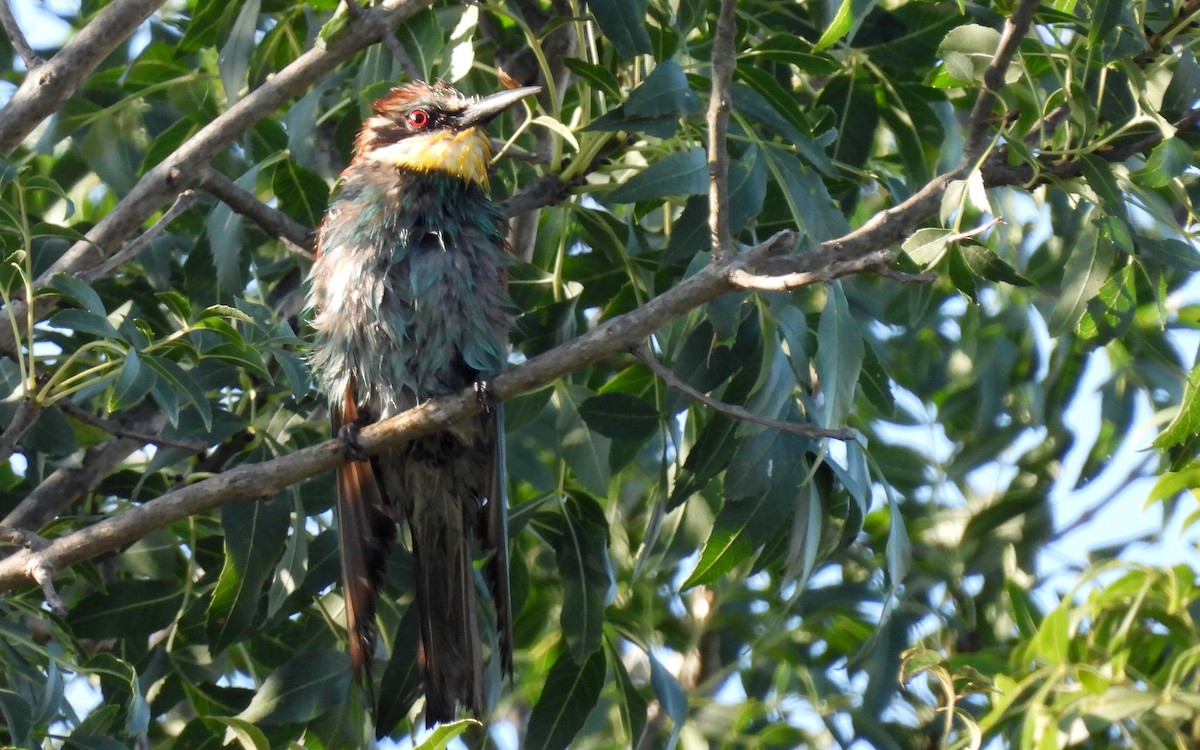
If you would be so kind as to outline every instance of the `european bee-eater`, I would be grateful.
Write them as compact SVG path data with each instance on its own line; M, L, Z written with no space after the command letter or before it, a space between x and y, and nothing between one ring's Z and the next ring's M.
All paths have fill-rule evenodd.
M447 85L415 82L397 87L372 105L375 115L365 120L318 235L318 255L312 269L309 303L315 312L312 363L315 379L331 410L333 428L351 458L337 472L337 507L350 659L356 676L368 675L374 648L376 603L398 519L407 524L415 570L415 603L419 618L427 725L453 719L460 705L479 715L484 711L482 638L474 579L477 558L492 594L501 670L511 674L512 664L502 426L499 408L489 408L443 432L419 438L366 460L357 449L356 430L364 424L401 413L427 399L483 383L502 369L507 357L510 316L506 287L508 258L504 215L485 193L492 154L483 126L503 110L536 91L537 87L516 88L478 99L466 97Z

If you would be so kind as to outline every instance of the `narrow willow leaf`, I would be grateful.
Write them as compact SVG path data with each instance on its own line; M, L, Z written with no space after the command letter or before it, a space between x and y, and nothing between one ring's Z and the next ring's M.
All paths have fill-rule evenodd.
M481 727L480 721L470 719L463 719L461 720L439 725L419 744L415 746L414 750L445 750L453 740L473 728Z
M118 581L108 586L106 591L91 593L71 608L67 621L75 637L99 640L137 635L147 635L168 625L176 617L184 592L171 582L164 580L140 580L130 579Z
M259 608L259 601L263 587L281 556L285 546L291 511L285 504L274 501L253 501L228 505L222 507L222 522L226 546L226 558L206 615L206 624L211 650L216 654L242 637L251 626Z
M672 731L666 746L668 750L673 750L677 743L687 714L687 696L678 680L665 669L653 655L648 650L647 654L651 667L651 686L662 707L671 719L673 724Z
M630 203L676 196L700 194L708 191L707 161L703 149L697 147L687 151L671 154L655 162L604 196L604 200L609 203Z
M233 717L214 716L209 718L227 726L226 739L235 739L243 750L270 750L271 746L265 734L253 724L244 720Z
M824 425L832 427L843 425L853 406L853 400L864 357L862 336L856 323L850 313L848 303L839 283L829 285L829 294L818 324L815 369L822 389L823 401L822 417Z
M1183 443L1190 438L1200 433L1200 366L1196 366L1189 374L1178 412L1167 426L1154 441L1154 447L1161 449L1167 449Z
M660 417L656 409L643 399L626 393L610 392L591 397L582 402L579 409L580 414L589 427L609 438L632 441L644 440L656 431L660 423Z
M67 274L56 274L51 280L50 286L79 304L87 311L102 318L107 318L107 312L101 298L87 283Z
M622 58L629 58L639 54L651 54L652 47L645 20L647 11L648 0L590 0L588 7L604 35L611 40L618 53Z
M295 658L273 671L258 690L247 708L235 717L256 724L274 725L309 721L343 702L351 680L349 660L345 653L327 650L300 652Z
M608 552L608 527L602 509L588 497L571 497L552 511L535 516L535 525L555 551L563 593L563 604L560 616L560 624L571 656L581 664L600 646L605 609L615 596L615 580Z
M558 750L568 747L585 722L588 715L596 704L605 681L606 661L604 650L596 649L583 664L577 664L568 653L561 651L547 674L541 695L531 711L527 727L524 746L528 750Z
M249 0L241 4L241 9L225 44L218 55L218 67L226 94L227 106L232 106L240 99L241 91L246 84L251 54L254 50L261 0Z
M626 669L616 646L606 640L609 668L614 677L618 692L618 706L625 726L628 730L629 746L635 745L642 734L647 718L648 704L632 681Z
M579 405L592 394L581 386L567 385L556 387L554 397L558 410L556 421L561 453L571 471L584 487L597 496L606 496L611 473L609 465L610 439L587 428L579 413Z
M1065 266L1061 291L1047 321L1050 334L1057 337L1074 329L1086 309L1087 303L1094 298L1108 277L1114 255L1113 245L1102 236L1093 222L1085 222Z
M154 386L156 377L154 372L151 368L143 366L142 360L135 349L131 349L127 352L118 377L114 386L113 396L110 405L110 411L116 411L137 404L150 390Z

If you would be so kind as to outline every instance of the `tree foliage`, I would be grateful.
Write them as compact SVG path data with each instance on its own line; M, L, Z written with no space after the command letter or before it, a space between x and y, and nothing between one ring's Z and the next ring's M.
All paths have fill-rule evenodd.
M398 738L422 725L402 710L412 654L380 655L371 692L353 689L345 653L329 468L341 460L308 379L303 289L313 234L370 100L405 78L446 79L467 92L490 93L507 79L544 86L533 111L503 121L493 134L509 143L491 182L513 219L514 367L494 383L506 405L517 670L510 684L493 675L493 740L528 747L950 747L1188 747L1200 740L1196 571L1107 562L1081 572L1079 585L1049 601L1037 555L1061 536L1051 500L1102 487L1109 498L1153 483L1148 500L1172 512L1200 478L1200 369L1195 368L1197 232L1200 7L1194 0L786 3L757 0L491 0L479 4L389 0L367 8L333 2L86 2L67 21L73 34L64 48L28 50L14 25L1 40L0 243L0 508L5 545L0 563L0 742L19 747L364 747L375 717ZM480 408L462 393L363 432L368 451ZM395 552L379 617L383 645L404 640L411 563ZM464 721L419 736L429 747L483 742L488 730ZM1097 402L1096 434L1074 428L1075 416ZM1154 443L1133 469L1113 456Z

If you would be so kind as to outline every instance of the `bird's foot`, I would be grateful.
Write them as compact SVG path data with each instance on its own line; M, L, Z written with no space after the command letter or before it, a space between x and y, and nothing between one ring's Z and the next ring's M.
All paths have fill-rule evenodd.
M343 455L349 460L366 461L370 459L364 451L360 441L361 425L357 422L351 422L343 425L338 432L338 439Z
M493 396L490 381L480 375L475 381L474 386L477 400L483 407L484 413L491 414L494 410Z

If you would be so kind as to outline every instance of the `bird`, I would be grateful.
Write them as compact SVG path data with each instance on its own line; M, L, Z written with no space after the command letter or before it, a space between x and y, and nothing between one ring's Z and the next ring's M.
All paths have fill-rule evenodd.
M508 560L502 405L489 402L487 382L506 364L512 313L507 291L508 250L505 215L487 193L492 151L484 126L503 111L541 89L535 85L509 89L478 98L466 96L445 83L414 81L394 87L374 103L355 140L351 162L341 175L317 235L317 252L308 281L313 334L310 362L315 383L329 408L333 430L348 458L336 471L336 520L340 544L349 657L353 675L369 687L376 632L376 606L399 523L405 525L412 555L420 639L417 658L424 685L426 726L455 719L460 707L479 717L485 712L481 610L493 613L501 673L512 674L512 620ZM406 411L428 399L474 386L485 403L479 414L367 458L357 437L362 426ZM475 583L477 559L491 595L492 607L479 606Z

